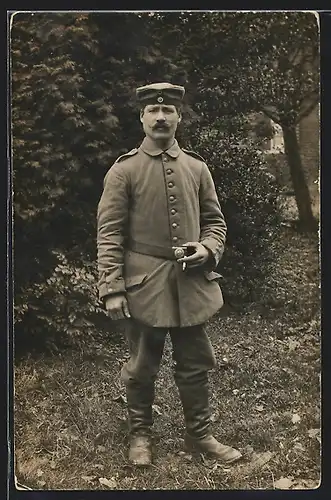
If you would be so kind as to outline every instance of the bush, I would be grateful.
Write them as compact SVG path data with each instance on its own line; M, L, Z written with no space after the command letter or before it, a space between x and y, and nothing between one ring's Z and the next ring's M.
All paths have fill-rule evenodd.
M29 347L29 350L37 348L42 350L55 349L60 346L82 346L90 337L106 336L109 332L109 322L104 310L99 303L96 285L97 281L97 272L95 263L83 262L71 264L63 253L56 251L51 252L58 262L51 275L45 281L28 286L18 296L14 307L15 331L15 350L17 354Z
M288 190L292 191L293 190L288 163L285 153L279 153L266 155L265 160L269 170L276 178L279 185L282 190Z
M279 190L278 184L268 170L264 155L256 148L256 144L246 135L246 120L244 116L239 115L234 117L224 117L221 123L215 123L211 126L197 127L193 132L191 142L192 148L199 152L205 159L212 172L228 227L226 249L220 265L220 270L224 276L223 285L226 293L233 299L244 301L253 301L258 300L262 285L268 278L276 250L274 243L278 237L280 225L280 215L277 202L277 198Z

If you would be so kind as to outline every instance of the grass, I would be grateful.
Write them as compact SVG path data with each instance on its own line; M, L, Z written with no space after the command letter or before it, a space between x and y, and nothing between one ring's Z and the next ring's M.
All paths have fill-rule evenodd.
M320 343L318 257L315 241L285 229L284 241L270 286L275 287L275 294L285 290L281 307L279 301L262 307L256 304L241 313L224 310L208 323L208 331L218 359L218 367L210 375L213 432L220 441L240 448L244 453L243 461L229 467L182 452L183 420L179 398L172 376L171 346L168 339L156 389L154 437L156 451L154 465L148 470L136 470L127 463L127 429L124 390L119 377L121 366L127 358L126 346L123 341L112 342L109 338L102 342L90 339L81 350L62 351L55 356L25 357L15 364L15 455L17 480L33 489L60 490L100 490L108 488L122 490L179 490L274 489L278 488L309 489L318 487L320 478Z

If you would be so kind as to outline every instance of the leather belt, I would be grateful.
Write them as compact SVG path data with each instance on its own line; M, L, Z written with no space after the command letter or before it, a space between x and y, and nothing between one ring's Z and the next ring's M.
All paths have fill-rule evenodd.
M128 245L128 249L138 253L155 257L158 257L170 260L176 260L173 249L170 247L161 247L147 244L138 242L133 240L131 240Z

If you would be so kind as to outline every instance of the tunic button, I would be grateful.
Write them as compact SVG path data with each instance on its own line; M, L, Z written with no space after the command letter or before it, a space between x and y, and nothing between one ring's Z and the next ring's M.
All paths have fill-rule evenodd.
M175 185L174 184L173 182L169 182L168 185L169 188L171 188Z
M168 158L165 156L162 157L164 162L168 162Z
M166 172L168 175L172 174L173 172L173 170L171 169L167 169Z
M178 237L174 236L173 239L173 241L177 241L178 239Z
M169 198L170 201L174 201L175 200L175 196L171 195Z
M172 227L175 228L177 228L178 224L177 226L177 223L172 223Z
M177 210L173 208L172 210L171 208L171 214L174 215L176 214Z

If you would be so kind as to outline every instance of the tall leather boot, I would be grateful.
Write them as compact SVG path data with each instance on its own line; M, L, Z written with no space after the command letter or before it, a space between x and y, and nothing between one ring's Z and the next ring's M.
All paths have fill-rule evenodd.
M184 382L177 378L176 382L178 387L183 408L186 427L185 442L185 447L187 451L201 453L207 456L218 459L225 463L232 463L240 459L242 455L239 451L234 448L219 443L211 433L210 428L210 419L208 374L201 374L193 380Z
M126 387L128 410L129 432L129 461L133 464L139 466L149 466L152 462L152 451L151 428L153 421L152 406L154 399L154 384L150 384L142 386L131 384Z

